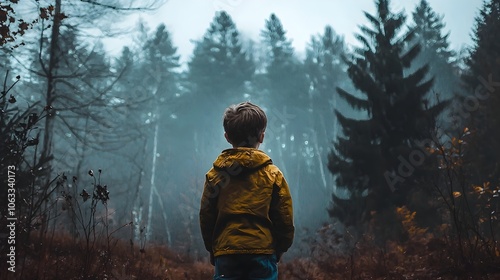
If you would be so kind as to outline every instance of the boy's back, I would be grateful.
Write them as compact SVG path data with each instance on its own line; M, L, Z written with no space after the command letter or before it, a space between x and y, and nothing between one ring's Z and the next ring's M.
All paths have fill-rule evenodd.
M228 111L232 108L237 112L240 107L255 115L255 106L259 111L259 115L264 114L258 107L250 103L242 103L226 110L224 125L228 141L233 145L233 149L224 150L219 156L206 176L200 211L200 222L202 233L206 248L215 259L216 269L214 279L246 279L250 277L254 279L277 279L277 262L283 252L287 251L293 242L294 228L293 224L292 203L288 185L281 172L264 152L257 149L263 138L265 126L261 129L254 129L243 122L243 126L250 131L256 131L245 136L248 141L243 138L236 139L228 133L233 128L227 127ZM238 144L253 142L248 145L235 145L236 140ZM243 111L244 119L248 121L249 117Z

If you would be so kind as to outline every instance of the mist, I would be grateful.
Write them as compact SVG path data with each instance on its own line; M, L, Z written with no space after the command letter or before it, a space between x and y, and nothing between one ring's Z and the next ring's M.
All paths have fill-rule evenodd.
M314 272L299 270L314 266L321 280L347 276L337 273L345 259L360 267L367 257L363 252L394 251L391 260L413 272L405 255L398 256L396 245L425 248L417 254L433 251L429 244L460 236L461 264L473 265L483 261L498 265L496 201L491 197L499 187L498 152L497 111L499 58L497 37L483 18L498 10L498 0L453 7L452 12L467 10L471 24L447 26L449 15L434 11L434 7L446 9L435 1L414 1L410 4L389 3L392 19L384 18L384 1L370 1L366 9L352 5L342 17L330 17L328 10L319 10L295 1L284 8L276 1L261 11L248 3L217 1L208 9L196 9L174 1L111 1L109 5L85 1L75 2L61 0L13 4L15 22L27 22L29 26L21 31L13 23L2 35L0 75L3 79L1 127L2 131L2 201L9 201L9 188L16 190L15 208L2 209L2 234L12 209L17 217L15 267L31 277L40 273L27 268L33 262L49 268L42 258L29 253L62 244L69 255L82 255L80 275L101 277L104 270L120 279L147 272L152 278L166 275L147 267L143 258L160 259L160 272L168 262L176 263L175 267L196 267L184 273L186 279L208 279L211 272L199 227L200 201L206 174L221 151L233 147L225 140L222 119L225 108L247 100L261 107L269 119L261 148L284 173L292 194L296 232L294 244L281 264L286 279L301 279L292 272L311 277ZM113 257L131 250L127 262L139 264L123 270L107 268L122 264ZM23 274L10 273L3 263L1 275L20 280ZM308 24L292 20L295 15L308 22L311 12L319 15ZM458 266L444 261L430 270ZM481 240L484 252L471 249L475 241ZM71 277L59 272L39 279ZM6 249L8 233L2 237L2 255ZM101 265L91 260L100 254L105 259ZM473 211L467 208L488 209L488 215ZM239 8L257 13L252 19ZM459 199L469 196L467 207ZM193 9L190 19L181 15ZM394 268L386 264L387 277ZM468 225L477 230L472 234L466 229ZM482 226L488 220L491 231Z

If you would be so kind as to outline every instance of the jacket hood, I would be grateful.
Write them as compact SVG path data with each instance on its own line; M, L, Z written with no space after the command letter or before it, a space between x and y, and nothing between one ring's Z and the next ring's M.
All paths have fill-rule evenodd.
M214 168L217 170L223 170L227 171L230 175L235 176L239 175L243 171L245 173L258 170L262 167L267 165L272 164L271 158L263 152L257 149L253 148L237 147L239 148L234 148L225 150L220 154L213 164Z

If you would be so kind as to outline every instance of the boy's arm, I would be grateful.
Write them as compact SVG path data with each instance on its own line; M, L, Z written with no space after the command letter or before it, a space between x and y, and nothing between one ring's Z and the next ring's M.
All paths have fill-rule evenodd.
M216 189L209 182L207 178L205 181L201 202L199 215L201 231L205 247L212 255L212 250L213 232L215 225L217 217L217 199L218 193Z
M287 183L281 172L278 172L275 182L273 192L270 211L270 218L273 224L273 236L275 244L275 249L279 257L284 252L286 252L293 242L294 234L293 212L292 201L290 191Z

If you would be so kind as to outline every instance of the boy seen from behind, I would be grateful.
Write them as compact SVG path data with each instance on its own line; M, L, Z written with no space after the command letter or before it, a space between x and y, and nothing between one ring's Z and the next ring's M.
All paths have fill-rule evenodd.
M288 185L282 173L272 162L271 158L258 149L263 140L268 118L261 108L248 101L228 107L224 114L223 125L226 139L234 148L225 150L219 155L206 175L200 210L200 225L205 247L210 252L211 262L215 267L214 279L235 279L273 280L278 279L277 263L293 242L294 232L292 201Z

